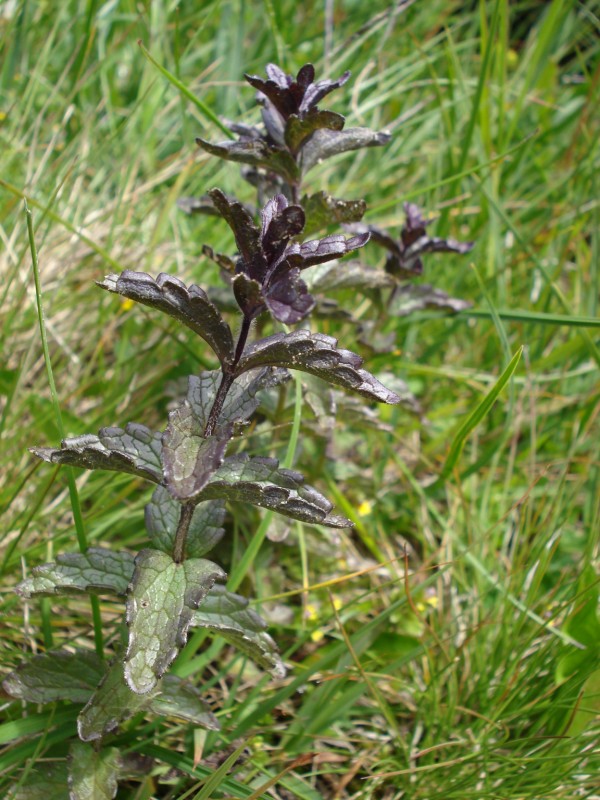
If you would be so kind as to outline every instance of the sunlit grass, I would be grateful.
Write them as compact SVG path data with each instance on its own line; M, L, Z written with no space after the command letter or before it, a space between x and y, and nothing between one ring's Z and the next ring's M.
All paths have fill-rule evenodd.
M223 725L223 734L193 732L170 720L125 725L116 746L156 757L181 771L165 778L166 767L121 787L118 798L238 797L527 799L592 797L598 771L599 650L588 646L587 658L564 684L557 666L578 648L576 626L566 624L584 601L580 579L586 567L596 566L600 512L598 339L599 253L598 19L591 5L572 2L413 3L393 9L385 4L336 3L329 22L321 5L229 0L179 6L124 2L81 10L81 3L6 4L1 12L0 205L1 338L0 403L3 533L3 667L7 670L43 645L43 614L33 602L26 609L10 589L31 566L78 547L65 472L33 463L26 447L56 443L60 438L42 356L23 196L29 197L39 258L48 344L65 431L71 436L132 419L160 429L171 397L166 384L212 364L210 355L191 335L99 291L93 281L120 267L171 272L204 285L219 285L217 271L200 253L203 242L226 251L233 244L223 223L178 212L175 200L217 185L250 201L253 192L234 166L195 152L194 136L220 140L225 134L145 59L137 40L216 116L251 120L252 93L241 77L282 56L290 71L309 59L335 77L348 67L354 76L335 101L352 123L392 131L390 146L342 157L310 173L309 186L349 198L367 198L370 221L397 227L407 198L439 214L434 233L478 242L470 258L429 257L424 279L472 302L474 310L450 319L430 313L382 321L381 333L395 333L394 354L371 353L348 323L327 320L322 328L363 354L373 372L390 371L407 380L425 408L422 421L396 408L379 412L392 432L339 422L332 456L301 431L295 465L354 512L358 527L332 542L330 531L293 527L285 543L265 541L252 563L238 570L243 594L257 596L291 670L284 682L271 681L218 642L193 645L178 668L204 686ZM126 475L80 473L77 486L89 542L136 549L143 544L144 487ZM64 706L40 710L14 703L3 708L1 765L4 794L36 759L63 759L77 712ZM89 601L52 602L50 620L55 646L95 646ZM459 433L521 346L524 354L510 382L477 426ZM239 507L229 526L238 566L260 523L255 514ZM292 389L273 445L255 436L252 446L284 458L294 417ZM113 641L121 606L101 600L106 639ZM244 743L243 762L218 769ZM341 293L337 299L357 308L356 297Z

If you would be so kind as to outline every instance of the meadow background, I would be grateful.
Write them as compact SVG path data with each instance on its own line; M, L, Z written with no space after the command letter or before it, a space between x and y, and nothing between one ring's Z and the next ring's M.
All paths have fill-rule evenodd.
M266 541L244 574L242 593L256 596L291 669L286 680L272 681L217 642L187 648L176 669L204 686L223 724L222 735L192 730L169 719L124 727L117 745L167 762L119 790L118 799L236 797L532 800L599 797L600 624L597 617L597 552L600 527L599 326L600 6L567 0L382 2L259 0L14 2L0 4L0 415L2 543L1 669L8 671L28 652L76 643L94 647L87 600L24 605L11 589L33 566L77 547L64 472L33 460L26 448L60 440L42 355L23 197L32 209L51 357L65 430L70 436L133 420L161 428L176 380L211 365L208 352L193 336L94 287L106 272L127 268L172 273L203 286L219 285L216 270L201 254L202 243L230 251L232 240L222 221L181 213L175 201L217 185L247 201L253 198L237 167L197 151L194 136L220 141L221 132L144 57L137 40L219 117L253 121L257 112L243 72L262 73L268 60L295 71L308 60L330 78L350 68L352 80L332 96L330 107L348 115L348 123L392 131L389 146L341 156L309 174L308 188L368 201L367 221L397 230L407 199L438 215L432 232L477 242L470 256L431 255L423 279L473 304L472 310L450 318L431 312L381 321L380 332L394 337L392 353L374 353L347 323L329 319L321 328L360 352L373 373L390 372L406 381L424 408L423 420L401 408L377 410L391 432L340 419L332 450L308 432L315 425L306 403L295 464L356 522L355 530L338 533L294 524L285 542ZM75 728L73 709L24 707L2 700L0 790L4 796L33 761L62 759ZM143 507L150 492L134 478L110 473L78 473L77 480L89 542L136 549L143 545ZM442 475L452 445L520 346L523 354L511 381L471 431L453 469ZM237 507L229 522L235 564L257 528L256 513ZM291 398L273 440L256 441L272 455L285 454L293 409ZM102 600L106 639L114 638L121 607ZM340 294L339 301L368 314L369 299ZM362 258L381 265L381 250L371 247ZM244 744L242 764L224 759Z

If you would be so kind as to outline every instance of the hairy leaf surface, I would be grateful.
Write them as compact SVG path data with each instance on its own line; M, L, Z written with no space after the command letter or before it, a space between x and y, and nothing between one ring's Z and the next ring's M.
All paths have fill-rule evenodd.
M169 555L156 550L144 549L137 555L135 562L135 571L128 595L126 617L129 628L129 641L125 659L125 677L130 689L139 694L146 694L155 688L158 680L168 668L185 642L192 613L217 579L222 579L226 577L222 569L212 562L201 559L188 559L182 563L175 563Z
M214 586L201 603L193 615L191 623L192 627L202 627L220 635L262 667L277 677L285 677L285 668L278 654L277 646L271 637L265 632L266 624L258 614L248 607L248 601L239 595L233 593L220 586Z
M332 197L323 191L310 195L304 195L301 204L305 211L306 217L305 234L310 234L334 224L349 223L356 223L361 220L366 210L366 202L362 200L344 200Z
M357 127L338 131L324 130L317 130L302 149L301 156L301 166L305 173L323 160L342 153L366 147L381 146L387 144L391 138L389 134L382 132L376 132L367 128Z
M296 472L278 467L278 460L266 458L249 458L245 453L227 458L223 464L213 475L210 481L200 495L200 500L222 498L231 501L245 502L273 510L290 517L314 524L320 524L332 527L348 527L352 524L343 517L329 515L333 505L312 487L304 484L302 475Z
M161 452L161 434L152 432L144 426L136 423L129 423L124 430L116 427L102 428L97 435L87 434L62 440L60 449L46 448L29 448L33 454L50 463L65 464L86 469L102 469L130 473L155 482L162 481Z
M32 768L24 782L9 795L9 800L65 800L69 797L68 790L68 769L65 761L39 762Z
M264 365L276 365L311 373L329 382L354 391L372 400L392 404L400 403L400 399L396 394L385 387L370 373L361 368L362 360L358 355L350 351L337 348L337 339L323 334L313 334L307 330L298 330L287 334L278 333L257 342L249 347L238 365L238 373Z
M100 287L151 307L156 308L175 318L192 330L207 342L222 363L227 364L233 359L234 348L231 330L216 307L201 288L194 284L187 286L176 277L163 273L159 274L156 280L146 273L127 270L120 275L110 274L103 281L97 283Z
M105 671L104 666L96 653L89 651L78 651L74 653L63 651L51 651L37 655L20 665L5 678L2 685L9 696L30 702L43 704L60 700L66 700L76 703L86 703L103 677Z
M339 131L343 129L345 123L345 119L342 115L331 111L315 109L301 116L294 114L290 115L286 122L284 136L285 142L292 153L296 154L314 132L320 129L328 129Z
M134 556L126 552L117 552L104 548L90 548L84 553L70 553L59 555L56 561L33 568L31 577L18 584L15 590L20 596L28 598L34 595L47 596L85 592L96 594L111 594L124 595L133 574L134 566Z
M79 715L77 722L78 735L84 741L94 741L116 730L121 723L148 707L150 701L160 688L160 684L147 694L143 695L135 693L130 689L125 680L123 663L121 658L117 658L111 665L102 681Z
M145 521L152 547L168 554L172 553L181 511L181 504L175 500L165 487L157 487L145 509ZM212 550L222 538L225 532L222 526L225 515L225 505L222 499L201 503L195 507L186 539L185 553L187 558L200 558Z
M167 488L177 500L186 501L195 498L206 484L210 477L223 461L228 442L232 434L232 430L223 426L220 435L204 437L204 427L194 413L191 405L186 399L182 405L170 413L168 426L163 436L163 452L164 472Z
M249 420L260 404L260 392L272 388L289 379L289 374L286 370L267 367L244 373L238 377L231 387L226 397L214 434L219 435L231 425L238 425ZM201 425L205 427L222 378L221 371L204 372L197 376L189 376L187 399Z
M152 699L149 707L151 711L160 716L172 716L189 721L195 725L211 730L220 730L220 724L208 705L203 699L201 693L196 687L174 675L166 674L163 679L161 685L161 692Z
M244 163L265 168L274 171L291 183L295 182L299 175L299 169L293 157L285 148L273 145L263 139L249 138L244 138L234 141L225 141L217 143L211 143L200 138L196 138L196 143L207 152L225 160Z
M89 744L79 741L75 741L70 745L69 754L69 777L68 782L70 793L70 800L113 800L118 790L118 778L121 762L119 750L114 747L105 747L98 749Z
M326 291L351 288L364 290L369 289L379 289L392 287L396 285L394 280L388 273L367 266L356 260L349 260L342 262L332 262L314 267L305 277L312 291Z

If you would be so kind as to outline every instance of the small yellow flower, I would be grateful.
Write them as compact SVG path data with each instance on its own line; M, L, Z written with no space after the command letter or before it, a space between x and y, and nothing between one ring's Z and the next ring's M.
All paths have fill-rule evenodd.
M318 611L315 605L308 603L305 607L305 618L308 620L313 621L318 618Z
M320 642L324 637L325 635L322 630L318 629L311 633L311 640L316 643Z
M421 613L423 613L426 609L426 607L424 603L419 601L415 605L416 610Z
M342 608L343 604L342 600L338 598L334 598L333 601L333 605L336 611L338 611Z
M433 595L429 597L428 597L426 601L427 604L433 608L437 608L439 604L439 599L437 595Z
M127 298L122 301L121 302L121 308L123 311L127 311L131 309L133 307L134 303L135 302L131 299Z
M364 500L359 506L357 510L358 515L362 517L369 516L372 512L372 504L368 501Z

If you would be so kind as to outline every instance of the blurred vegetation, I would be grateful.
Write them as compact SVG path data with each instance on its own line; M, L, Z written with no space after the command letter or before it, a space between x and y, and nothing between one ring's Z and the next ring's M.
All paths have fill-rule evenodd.
M161 428L176 380L212 364L209 353L192 335L100 292L93 283L115 267L171 272L203 286L218 286L217 269L201 255L203 242L229 252L233 241L221 220L183 215L175 201L217 185L247 201L254 197L235 167L196 151L194 136L218 140L220 131L143 57L137 39L217 115L251 122L255 111L243 72L262 73L270 60L292 72L308 60L333 78L350 68L353 76L331 104L356 124L392 132L388 147L348 154L311 172L308 188L368 201L367 220L395 230L403 220L402 203L410 199L438 216L432 232L478 242L469 258L430 255L423 278L474 304L472 310L450 318L431 313L379 320L378 334L393 336L393 354L374 352L345 320L328 319L318 327L364 355L370 370L406 379L425 410L422 420L400 408L377 410L390 432L341 418L332 444L308 434L296 452L296 465L356 522L355 531L338 533L294 523L285 542L265 542L241 588L259 602L291 668L287 679L274 683L223 646L193 639L178 663L178 674L193 676L220 710L222 734L195 731L168 720L125 726L115 744L167 762L119 789L118 799L206 797L523 799L593 797L599 768L600 648L597 638L597 565L600 525L599 334L599 9L595 3L528 0L292 3L288 0L176 2L8 0L0 6L0 295L0 408L3 610L2 665L5 670L46 646L93 645L91 614L86 599L24 607L11 589L33 566L77 546L65 474L31 459L27 446L55 444L59 438L41 351L23 197L33 210L51 355L66 433L74 435L133 420ZM63 706L41 711L5 700L0 725L0 790L6 794L34 764L59 764L75 731L75 710ZM132 476L82 472L77 480L89 542L137 549L144 541L142 509L150 493ZM521 345L524 353L516 373L493 407L471 432L450 475L439 479L457 433ZM236 564L260 521L255 511L238 507L229 516L230 539L221 557ZM282 405L275 442L255 436L256 453L283 456L293 414L293 390ZM114 637L120 608L101 601L107 641ZM371 300L340 292L339 301L368 318ZM362 256L372 264L384 259L374 247ZM311 430L314 421L305 402L302 425ZM240 746L240 760L224 760Z

